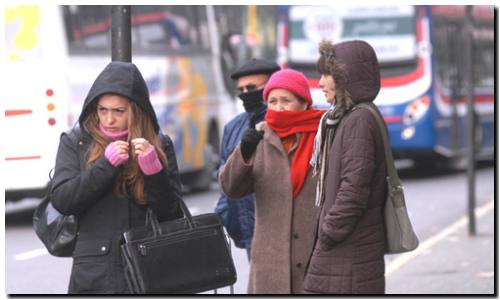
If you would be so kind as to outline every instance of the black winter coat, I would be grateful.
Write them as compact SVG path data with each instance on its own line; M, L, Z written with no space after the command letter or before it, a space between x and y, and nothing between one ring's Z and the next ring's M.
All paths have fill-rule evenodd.
M62 135L57 155L51 198L55 208L63 214L77 216L79 224L78 236L73 256L73 263L68 293L91 293L108 294L128 293L124 275L119 245L123 233L133 227L144 225L147 206L157 213L160 221L183 217L178 204L181 199L181 184L175 155L172 142L169 137L159 133L162 143L162 147L167 157L167 163L159 173L148 176L144 175L144 181L147 205L141 206L128 196L118 196L113 193L114 183L122 167L115 167L103 156L88 167L85 167L86 153L91 143L91 137L84 128L76 128ZM103 72L108 72L109 80L113 80L113 76L120 74L108 66ZM94 97L88 97L84 106L84 113L87 106L99 96L94 94ZM135 101L147 101L144 105L150 105L149 99L131 99ZM95 93L96 82L88 94ZM134 83L143 78L138 73L140 78L134 78ZM128 94L129 100L134 94ZM106 85L106 79L101 83ZM127 68L135 65L128 64ZM114 74L109 75L110 69Z

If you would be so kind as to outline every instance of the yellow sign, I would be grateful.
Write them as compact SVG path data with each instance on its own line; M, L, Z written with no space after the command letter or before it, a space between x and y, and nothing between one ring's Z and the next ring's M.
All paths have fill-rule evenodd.
M41 56L40 50L38 46L39 42L40 12L39 6L35 5L19 5L17 6L9 6L5 8L5 23L6 33L5 37L6 53L6 57L7 61L18 61Z

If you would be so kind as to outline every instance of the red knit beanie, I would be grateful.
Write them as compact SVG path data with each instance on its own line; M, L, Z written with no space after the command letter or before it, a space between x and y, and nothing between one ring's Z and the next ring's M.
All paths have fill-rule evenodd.
M306 101L308 104L308 108L313 103L307 79L304 74L298 71L291 69L283 69L272 74L263 91L264 101L267 102L268 95L271 90L277 88L282 88L287 90Z

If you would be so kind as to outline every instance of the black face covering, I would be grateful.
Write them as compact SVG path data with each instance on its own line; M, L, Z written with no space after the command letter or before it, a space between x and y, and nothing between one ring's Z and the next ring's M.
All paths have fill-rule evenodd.
M242 93L238 95L241 100L243 101L243 105L246 111L246 112L251 113L255 112L264 105L263 100L263 89L259 90L253 91L252 92Z

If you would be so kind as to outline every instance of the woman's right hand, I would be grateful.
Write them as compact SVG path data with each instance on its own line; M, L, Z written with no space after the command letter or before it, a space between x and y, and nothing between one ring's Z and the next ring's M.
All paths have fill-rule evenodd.
M121 165L125 163L129 158L129 144L125 141L118 140L118 141L111 142L106 148L105 152L105 156L112 165L116 167Z
M248 128L244 134L241 140L240 147L241 153L245 161L246 161L251 157L255 150L258 144L263 138L264 133L253 128Z

